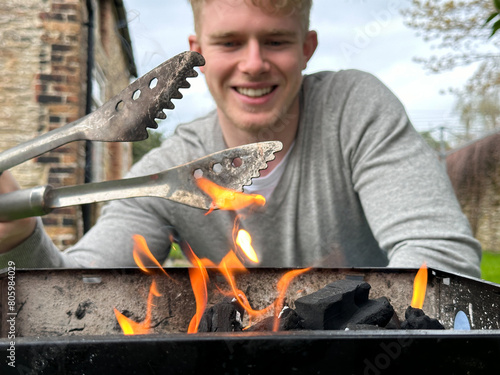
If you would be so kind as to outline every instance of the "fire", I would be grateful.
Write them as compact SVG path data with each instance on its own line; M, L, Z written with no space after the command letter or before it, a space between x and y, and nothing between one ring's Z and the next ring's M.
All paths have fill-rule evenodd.
M122 330L125 335L143 334L147 334L150 330L153 301L153 297L157 297L161 296L157 288L156 283L153 279L149 292L147 303L146 318L140 323L135 322L122 314L115 308L114 309L115 315ZM171 278L152 254L148 246L144 237L140 235L134 235L133 238L134 243L133 252L133 258L140 269L147 274L151 274L151 270L146 267L142 258L147 258L160 268L163 273L170 278Z
M114 312L117 320L122 330L125 335L147 334L150 332L151 324L151 319L153 303L153 298L154 296L158 297L161 296L157 289L154 279L150 287L147 303L147 310L145 318L142 322L138 323L130 319L121 313L114 307Z
M264 206L266 201L262 195L254 194L247 194L222 187L203 177L195 179L199 188L208 195L209 195L212 200L212 204L210 210L205 214L207 215L216 208L223 210L229 210L236 211L244 208L258 206Z
M140 235L133 235L134 246L133 251L133 258L137 265L141 270L147 274L152 274L151 270L146 267L141 257L145 257L153 262L167 277L171 278L151 252L144 237Z
M255 251L251 243L252 239L250 235L246 230L240 229L238 232L237 238L236 239L236 243L240 248L249 260L255 263L259 263L259 260Z
M411 307L415 308L422 309L424 303L426 291L427 281L428 276L427 267L425 263L424 263L419 270L414 280L413 295L411 305Z
M193 292L195 296L196 306L196 312L190 322L188 329L188 333L196 333L207 304L208 296L207 288L208 276L205 266L201 260L196 256L189 245L187 244L186 255L193 265L194 267L189 268L188 270Z
M250 320L267 314L274 309L274 316L275 318L273 328L274 332L278 330L278 314L283 306L284 299L289 285L293 279L303 273L307 272L310 268L294 270L288 272L278 281L277 288L279 295L273 303L261 310L256 310L251 307L246 296L241 290L237 288L234 276L237 272L246 272L248 271L243 265L234 252L230 251L222 260L218 267L219 270L224 276L231 288L231 294L245 310L250 315Z
M278 331L279 323L278 319L279 315L278 314L283 305L285 295L290 283L292 282L294 278L310 270L312 268L306 268L304 269L299 269L290 271L285 274L279 281L277 285L277 288L279 292L279 295L275 302L274 318L273 327L273 331Z
M283 306L287 289L292 280L310 269L291 270L284 275L277 284L278 296L273 303L261 310L253 309L244 293L237 287L235 279L236 273L249 272L235 252L238 248L242 251L237 254L254 263L258 263L259 259L252 245L252 238L247 231L239 228L239 222L241 215L236 216L232 234L235 250L230 250L218 265L207 259L199 259L187 243L182 242L181 247L193 266L188 269L189 276L196 303L196 311L189 324L188 333L193 333L197 332L201 320L205 311L208 299L208 276L207 267L212 267L222 273L230 288L230 292L220 292L234 297L249 315L250 320L267 314L274 310L274 330L277 331L279 323L278 315ZM201 177L196 180L197 186L212 198L212 206L206 215L216 208L224 210L238 210L249 207L261 206L265 205L265 198L257 194L246 194L221 187L205 178ZM161 296L153 279L148 297L146 317L141 323L137 323L123 315L115 307L114 311L117 319L125 335L149 333L151 326L151 311L153 306L153 297ZM152 274L151 270L146 266L145 261L151 262L159 268L166 276L170 277L150 251L144 238L139 235L133 235L134 242L133 257L139 268L147 274Z

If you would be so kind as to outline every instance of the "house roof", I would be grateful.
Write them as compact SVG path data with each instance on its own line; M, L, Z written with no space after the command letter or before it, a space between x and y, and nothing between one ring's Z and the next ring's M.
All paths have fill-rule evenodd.
M495 137L496 135L500 135L500 128L496 128L491 131L486 133L482 136L479 138L477 138L466 143L457 148L451 150L446 153L446 156L449 156L470 146L478 143L486 139L491 137Z

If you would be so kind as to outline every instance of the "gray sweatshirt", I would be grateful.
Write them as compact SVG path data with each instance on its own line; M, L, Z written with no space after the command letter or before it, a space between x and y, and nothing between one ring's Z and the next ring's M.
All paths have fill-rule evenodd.
M348 70L337 72L322 72L305 76L300 94L301 114L296 142L279 183L262 212L254 212L241 220L241 227L250 232L261 266L270 267L406 267L419 268L425 261L429 267L479 277L481 250L457 201L445 171L434 153L425 143L411 125L402 105L388 89L370 74ZM98 222L78 244L63 252L59 251L44 232L40 222L34 234L21 245L0 257L0 268L9 260L14 260L17 267L120 267L135 266L132 256L133 234L144 235L150 249L161 262L168 254L170 233L173 228L189 244L197 255L217 262L233 247L232 234L235 212L215 211L206 216L204 211L159 198L138 198L111 202L106 206ZM128 177L154 173L226 148L216 114L212 112L204 118L179 126L174 135L132 167ZM270 131L277 132L286 130L285 118Z

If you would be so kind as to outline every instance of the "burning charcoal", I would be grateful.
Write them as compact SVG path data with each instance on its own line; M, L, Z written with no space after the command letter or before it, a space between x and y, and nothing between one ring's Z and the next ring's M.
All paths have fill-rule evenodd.
M303 322L302 318L298 315L296 311L286 306L282 311L279 317L280 321L279 328L280 331L285 331L301 329L303 328Z
M281 312L279 316L279 322L278 331L287 331L303 329L302 320L296 312L292 309L286 306ZM256 324L246 329L247 332L258 331L272 331L274 324L274 317L270 316L262 320Z
M207 309L204 313L200 321L198 332L227 332L242 331L242 322L243 310L241 306L237 303L235 299L227 298Z
M388 329L401 329L401 323L398 316L396 312L394 312L394 313L390 320L388 324L385 325L385 328Z
M445 329L444 327L437 319L431 318L424 313L423 310L409 306L405 313L405 320L401 324L401 329Z
M361 305L359 309L350 317L346 323L343 328L347 327L347 324L364 325L373 325L381 327L385 327L390 321L394 314L394 309L386 297L381 297L381 298L370 300Z
M246 332L253 332L272 331L273 329L274 317L270 316L265 318L261 320L257 323L251 326L244 331Z
M298 314L304 321L304 328L316 330L328 330L341 329L354 313L364 304L368 301L368 294L371 286L365 282L346 279L334 282L316 292L300 298L295 301L295 307Z
M369 294L371 287L368 283L364 282L361 282L355 290L354 293L354 303L358 306L360 306L367 302L369 298Z

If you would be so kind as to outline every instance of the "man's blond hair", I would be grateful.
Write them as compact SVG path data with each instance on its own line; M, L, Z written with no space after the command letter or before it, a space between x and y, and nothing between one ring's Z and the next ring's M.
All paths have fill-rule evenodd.
M312 0L243 0L269 13L280 13L289 14L296 13L300 15L303 30L305 34L309 29L309 22L310 12L312 5ZM202 7L205 2L211 0L189 0L193 11L195 30L197 34L199 34L200 28L200 20Z

